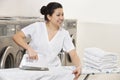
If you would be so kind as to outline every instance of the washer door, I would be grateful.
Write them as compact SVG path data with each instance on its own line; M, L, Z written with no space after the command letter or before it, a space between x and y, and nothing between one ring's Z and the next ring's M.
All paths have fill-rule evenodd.
M14 50L12 46L8 46L5 50L5 51L1 58L0 68L13 68L14 66L14 59L13 52L14 54L13 50Z
M23 56L24 55L24 51L20 50L19 50L16 55L15 60L15 67L19 67L20 64Z

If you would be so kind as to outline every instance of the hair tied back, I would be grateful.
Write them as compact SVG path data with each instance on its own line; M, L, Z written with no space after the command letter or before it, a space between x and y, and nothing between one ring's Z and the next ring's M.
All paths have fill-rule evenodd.
M47 7L46 6L42 6L42 7L40 11L42 15L48 14L47 13Z

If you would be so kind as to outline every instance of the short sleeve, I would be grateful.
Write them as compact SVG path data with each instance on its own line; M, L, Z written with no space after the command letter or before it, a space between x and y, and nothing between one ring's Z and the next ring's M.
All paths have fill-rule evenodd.
M75 48L72 42L72 38L70 36L69 32L67 30L66 32L63 44L63 50L67 52L71 51L71 50L75 49Z
M27 26L20 30L25 34L26 37L30 37L34 34L35 30L35 24L37 23L32 23L34 24L31 24Z

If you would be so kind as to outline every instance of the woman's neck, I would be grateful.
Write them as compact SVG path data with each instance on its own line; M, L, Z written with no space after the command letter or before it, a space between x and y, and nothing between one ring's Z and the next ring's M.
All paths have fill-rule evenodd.
M50 30L55 31L59 30L59 27L52 24L53 23L47 22L46 23L46 27Z

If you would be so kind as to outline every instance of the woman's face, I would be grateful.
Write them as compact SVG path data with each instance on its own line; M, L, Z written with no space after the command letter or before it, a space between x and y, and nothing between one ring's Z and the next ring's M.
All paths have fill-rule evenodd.
M54 25L58 27L60 27L64 19L64 15L63 10L62 8L58 8L56 9L55 9L53 14L50 16L49 17L49 21Z

